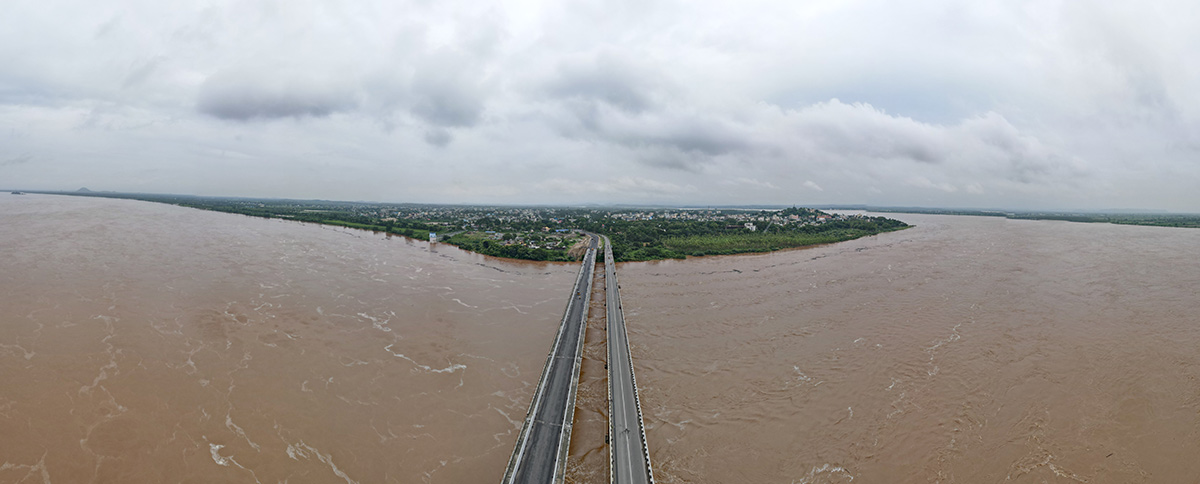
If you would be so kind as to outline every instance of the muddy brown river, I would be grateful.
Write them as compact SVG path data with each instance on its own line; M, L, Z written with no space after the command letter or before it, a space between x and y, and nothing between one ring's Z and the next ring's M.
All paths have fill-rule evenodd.
M1144 483L1199 482L1200 459L1200 230L964 217L887 214L917 225L912 229L828 246L769 254L622 265L622 296L646 418L649 445L658 483Z
M506 465L578 269L574 264L525 263L483 257L447 247L351 230L218 213L136 201L7 194L0 198L0 482L61 483L259 482L264 483L453 483L498 482Z
M398 237L124 200L0 194L0 482L498 483L556 330L577 266L500 260ZM621 265L622 299L658 483L762 483L1195 482L1200 475L1200 256L1200 230L898 214L915 228L835 245L765 254ZM605 482L603 440L602 326L589 330L580 411L582 441L572 443L572 482Z

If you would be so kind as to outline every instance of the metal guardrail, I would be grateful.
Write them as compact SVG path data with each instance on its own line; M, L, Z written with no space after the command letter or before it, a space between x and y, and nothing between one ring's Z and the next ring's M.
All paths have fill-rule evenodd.
M628 343L628 337L619 296L619 282L617 278L614 258L608 238L602 236L605 242L606 298L608 321L609 418L610 482L616 484L654 484L654 479L645 434L644 420ZM631 401L637 413L630 415L627 406ZM630 433L635 418L638 432L636 436ZM628 373L628 379L616 372Z
M534 396L501 484L534 483L562 483L565 476L566 457L568 451L581 363L588 308L590 301L594 266L596 261L597 247L591 247L585 255L556 337L539 380ZM555 367L555 360L563 358L560 351L566 343L575 347L570 370L570 380L561 422L538 421L538 417L545 409L547 393L557 389L549 389L552 373L563 371L563 367ZM543 456L530 455L531 437L535 425L556 426L560 429L553 453L554 457L549 465L552 469L547 469ZM564 342L563 338L572 333L573 315L578 316L578 332L573 334L575 342ZM593 246L599 239L593 234ZM541 466L531 470L530 466ZM547 470L550 477L546 479Z

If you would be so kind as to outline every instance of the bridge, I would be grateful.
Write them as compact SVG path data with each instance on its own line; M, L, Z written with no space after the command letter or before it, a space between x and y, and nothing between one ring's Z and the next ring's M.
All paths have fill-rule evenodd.
M542 373L532 402L501 484L562 484L564 477L581 362L585 327L599 240L605 240L605 268L608 348L609 418L610 482L618 484L653 484L653 476L648 453L641 410L619 295L619 288L611 246L607 237L587 233L591 240L551 352Z
M502 484L563 483L581 362L584 330L590 299L599 236L588 234L591 239L554 343L537 386L534 397L503 478Z
M609 394L609 416L610 482L621 484L654 484L653 476L646 441L642 415L623 316L613 255L608 238L604 236L605 244L608 368Z

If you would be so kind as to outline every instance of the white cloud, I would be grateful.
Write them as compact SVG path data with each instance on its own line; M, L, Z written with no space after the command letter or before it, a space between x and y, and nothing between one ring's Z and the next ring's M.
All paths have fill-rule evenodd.
M668 203L790 203L821 202L1012 207L1140 207L1192 210L1200 203L1200 164L1200 71L1188 68L1200 45L1197 14L1184 2L1167 1L1151 8L1120 2L950 2L946 0L740 3L532 2L496 5L462 1L271 2L218 0L157 3L17 0L0 19L0 179L13 187L105 189L235 195L443 202L620 202L632 197Z
M923 189L935 189L950 193L958 192L958 188L951 184L943 182L939 183L935 183L927 178L919 176L908 178L905 183L911 186Z
M755 187L763 189L778 190L781 188L768 181L764 181L752 178L743 177L739 177L731 180L725 180L721 182L722 185L731 186L740 186Z

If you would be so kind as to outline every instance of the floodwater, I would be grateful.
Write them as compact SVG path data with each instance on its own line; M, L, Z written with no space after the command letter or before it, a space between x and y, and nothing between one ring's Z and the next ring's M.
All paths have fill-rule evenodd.
M218 213L128 200L5 194L0 199L0 482L61 483L85 482L438 483L498 482L503 473L579 267L575 264L523 263L469 254L450 247L359 231Z
M1196 482L1200 477L1200 318L1200 230L970 217L886 214L917 225L911 229L822 247L774 253L621 265L622 295L656 479L660 483L1075 483L1141 483Z
M135 201L33 195L0 197L0 482L477 483L501 479L579 266L494 259L436 245L351 230L224 214ZM622 294L656 478L661 483L1196 482L1200 464L1200 302L1200 230L900 214L916 228L828 246L772 253L621 265ZM606 482L603 306L594 303L568 470L571 482Z

